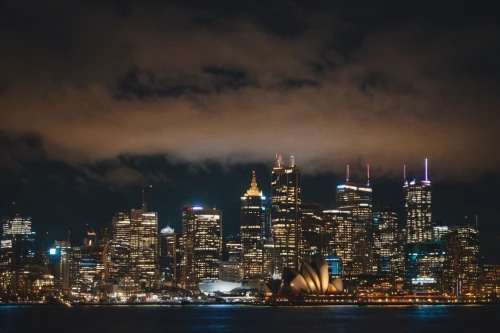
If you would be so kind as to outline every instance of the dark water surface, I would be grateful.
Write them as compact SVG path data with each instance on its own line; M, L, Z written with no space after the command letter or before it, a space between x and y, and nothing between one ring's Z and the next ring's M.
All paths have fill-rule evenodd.
M370 333L393 332L500 332L500 306L430 306L408 307L366 307L346 306L324 307L261 307L226 305L213 306L107 306L53 307L49 306L23 307L0 306L0 332L52 332L57 333L70 332L75 333L88 332L133 333L146 332L271 332L276 333L313 332L330 333L365 332Z

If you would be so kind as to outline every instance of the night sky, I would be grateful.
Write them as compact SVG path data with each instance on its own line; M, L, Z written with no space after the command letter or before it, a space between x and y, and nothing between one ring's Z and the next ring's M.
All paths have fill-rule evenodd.
M141 189L153 185L147 194L148 208L159 212L160 229L168 224L180 231L180 207L184 204L215 206L224 212L223 227L226 236L239 230L239 198L250 185L251 171L256 169L258 182L265 195L270 195L270 174L276 154L294 155L301 170L303 201L323 204L327 209L335 206L335 186L343 181L345 165L350 164L352 180L365 181L365 165L370 162L375 204L390 204L403 212L403 165L407 164L409 180L424 178L424 159L429 158L429 177L433 184L433 218L451 226L462 223L464 215L479 216L482 250L487 261L500 262L500 155L497 148L500 141L500 49L498 9L478 4L389 1L246 1L33 1L7 0L0 3L0 215L18 213L32 216L35 231L63 240L70 229L73 243L80 244L85 222L97 228L110 225L113 213L141 207Z

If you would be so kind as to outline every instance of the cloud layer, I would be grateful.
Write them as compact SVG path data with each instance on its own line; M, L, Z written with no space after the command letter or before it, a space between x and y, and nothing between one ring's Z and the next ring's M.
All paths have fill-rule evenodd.
M199 162L214 160L226 164L245 162L270 162L275 154L294 155L306 171L341 170L343 164L371 164L381 172L399 172L403 163L419 167L424 157L429 158L436 173L459 176L499 169L500 160L492 145L500 140L497 124L500 101L498 96L499 48L495 30L486 23L440 29L413 18L390 26L364 31L355 43L345 42L346 36L360 30L359 26L327 11L295 11L292 18L302 29L277 31L265 26L249 13L241 12L223 15L214 10L154 5L134 5L125 14L110 5L51 1L27 9L12 2L8 16L14 22L0 34L0 42L6 52L0 52L0 131L14 139L27 134L39 137L48 158L85 165L114 160L123 155L164 154L175 160Z

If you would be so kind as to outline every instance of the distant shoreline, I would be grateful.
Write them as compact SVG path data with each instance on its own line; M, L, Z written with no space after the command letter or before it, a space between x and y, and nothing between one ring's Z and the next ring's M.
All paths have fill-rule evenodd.
M469 306L473 305L484 306L500 306L500 299L499 301L485 302L459 302L455 303L441 302L423 302L407 303L383 302L379 303L369 302L343 302L339 303L309 302L290 302L268 303L247 303L243 302L223 303L216 303L212 302L208 303L197 302L179 303L87 303L71 304L71 305L64 303L0 303L0 306L21 307L37 307L41 306L64 307L83 307L118 306L173 306L177 307L188 306L206 306L229 305L242 305L250 307L283 307L326 306L330 307L341 306L366 307L398 307L431 306Z

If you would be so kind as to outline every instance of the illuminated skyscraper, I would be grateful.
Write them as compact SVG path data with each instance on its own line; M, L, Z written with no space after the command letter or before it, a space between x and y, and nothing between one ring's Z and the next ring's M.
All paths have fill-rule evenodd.
M292 155L289 167L285 167L280 155L277 160L277 164L272 171L272 181L271 186L272 190L271 211L272 229L274 245L274 249L275 265L273 274L281 274L284 267L299 268L299 250L302 246L300 219L301 190L300 183L300 170L295 164L295 160Z
M366 185L356 184L349 181L349 166L347 166L346 179L346 183L337 186L336 193L337 208L340 210L346 210L352 212L352 222L353 226L352 231L352 245L353 255L352 270L351 275L372 274L372 257L371 248L372 226L372 191L369 180L369 165L368 168L368 181Z
M108 278L119 282L125 278L130 272L130 252L131 230L131 225L130 216L128 213L120 212L115 214L112 221L112 240L110 244L110 262L108 266Z
M205 209L201 207L196 207L182 206L183 258L182 262L183 272L183 286L186 288L197 288L200 281L205 280L215 280L219 279L220 269L219 264L222 247L222 215L221 211L214 209Z
M163 277L163 281L168 283L174 287L181 281L181 271L180 267L182 258L181 245L181 234L174 232L174 229L167 227L162 229L159 236L160 252L160 273Z
M331 210L323 210L324 230L324 247L323 254L327 257L334 255L340 258L341 267L339 269L342 274L348 275L352 274L353 258L353 221L351 211Z
M142 209L132 209L130 214L131 218L130 237L130 268L132 276L139 289L149 288L153 288L157 286L158 276L159 273L157 244L158 238L158 214L155 212L148 212L144 203Z
M31 227L32 223L31 221L31 217L24 217L17 215L12 218L4 217L3 222L3 236L12 235L31 234Z
M243 246L243 263L244 275L250 277L261 276L264 272L264 263L263 248L266 238L267 211L266 202L266 197L262 193L257 186L255 171L254 170L250 187L241 198L241 225L240 230L241 238L241 242Z
M396 271L395 262L398 258L399 250L398 217L394 207L379 206L373 214L373 246L374 268L374 272L378 272L378 274L389 274Z
M431 183L428 179L427 174L427 158L425 161L425 180L418 184L414 180L408 183L406 179L406 165L404 172L404 185L403 187L405 199L406 229L406 241L408 244L413 243L432 242L433 234L433 228L431 218L431 205L432 201L431 192Z
M479 278L481 274L479 250L479 235L477 227L468 225L466 226L458 226L452 229L442 237L446 250L446 256L443 275L444 281L445 292L458 296L470 294L477 295L479 291Z

